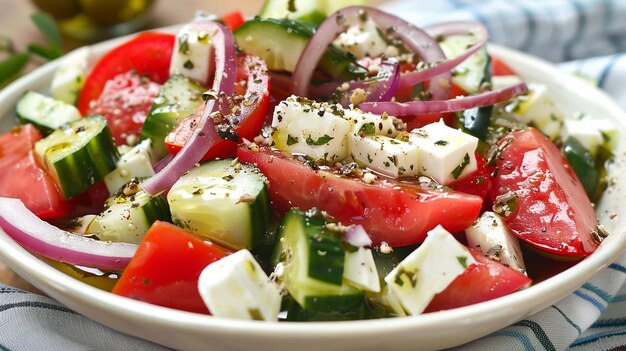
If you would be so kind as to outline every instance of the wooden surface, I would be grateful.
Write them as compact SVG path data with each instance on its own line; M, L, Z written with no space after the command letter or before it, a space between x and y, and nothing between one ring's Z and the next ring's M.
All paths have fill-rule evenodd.
M185 22L192 18L196 10L202 10L220 15L236 9L242 10L244 14L250 16L257 13L263 1L258 0L157 0L153 9L151 21L148 28L155 28ZM43 43L44 39L28 17L37 9L27 0L0 0L0 34L13 39L18 49L24 49L28 43L38 42ZM40 292L12 271L0 261L0 283L36 292ZM76 46L71 42L69 46Z

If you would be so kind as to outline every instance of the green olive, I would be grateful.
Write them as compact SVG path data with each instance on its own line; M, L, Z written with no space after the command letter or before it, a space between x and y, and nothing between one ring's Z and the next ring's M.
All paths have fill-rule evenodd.
M110 25L131 20L150 8L154 0L79 0L83 13L96 22L102 25Z
M50 14L57 19L61 20L70 18L76 15L80 12L80 6L77 0L32 0L35 5L41 10Z

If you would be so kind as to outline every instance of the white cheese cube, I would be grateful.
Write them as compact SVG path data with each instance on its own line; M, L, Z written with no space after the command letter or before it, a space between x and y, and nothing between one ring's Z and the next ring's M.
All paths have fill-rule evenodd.
M247 250L240 250L209 265L202 272L198 281L198 288L202 298L212 315L216 317L251 320L277 321L277 317L280 310L281 298L279 290L264 272L251 253Z
M350 128L350 123L343 117L344 109L337 105L322 104L309 100L292 96L278 104L274 111L272 126L274 130L272 137L275 146L282 151L294 154L302 154L317 160L323 159L327 162L335 162L340 161L346 157L348 152L346 136Z
M51 82L50 91L51 95L56 99L74 105L77 100L78 94L84 85L87 68L89 63L90 51L89 47L82 47L70 52L64 60L63 65L57 69Z
M350 133L356 135L382 135L392 137L396 137L400 131L406 130L406 124L401 120L395 117L386 115L377 115L370 113L365 113L355 108L353 109L346 109L345 112L344 118L351 123Z
M604 147L611 151L615 149L617 145L619 137L619 133L614 123L610 120L605 118L599 119L594 119L594 124L598 129L603 137Z
M492 88L493 90L497 90L511 86L519 83L523 81L519 76L515 75L506 75L502 76L493 76L491 80L492 80Z
M517 97L512 104L507 105L507 110L517 114L521 117L522 121L536 127L551 139L554 140L559 134L564 120L562 111L556 105L552 99L546 86L541 84L533 83L528 83L529 92L527 95Z
M204 85L208 84L210 75L214 70L213 66L214 62L212 51L212 45L209 34L204 31L198 31L189 24L181 29L177 35L169 70L171 75L177 74L181 74Z
M352 53L359 59L365 57L378 57L384 54L388 46L384 39L380 35L376 23L372 20L368 18L365 22L359 19L355 21L355 25L351 26L348 30L340 34L334 42L335 45L342 49Z
M457 277L462 274L465 270L476 262L468 249L461 244L447 231L439 225L428 233L427 237L421 245L394 268L384 279L389 289L397 298L408 314L415 315L422 313L436 294L444 290Z
M153 164L157 161L153 159L152 147L150 139L146 139L122 155L117 163L117 168L104 177L104 181L110 193L114 194L124 185L133 178L146 178L154 175Z
M359 164L367 167L379 173L395 178L411 176L415 176L419 174L419 149L414 143L384 136L375 135L362 137L358 135L350 134L348 138L349 149L353 159Z
M343 278L353 285L363 290L371 291L376 293L380 292L380 283L377 270L371 250L360 246L355 252L346 251L344 262L344 269Z
M562 137L565 142L570 136L576 140L585 148L595 155L599 146L605 142L599 129L595 125L595 121L586 118L584 119L565 119L562 131Z
M432 178L440 184L448 184L458 179L477 170L477 164L475 154L478 143L478 139L461 131L447 126L441 121L424 126L420 129L416 129L411 132L410 141L417 145L420 151L420 166L419 173Z
M486 256L502 263L525 274L526 271L518 239L508 229L500 216L490 211L486 211L469 227L465 231L469 247L479 250Z

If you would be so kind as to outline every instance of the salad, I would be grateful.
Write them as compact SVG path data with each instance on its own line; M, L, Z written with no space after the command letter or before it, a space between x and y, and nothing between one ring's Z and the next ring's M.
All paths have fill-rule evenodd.
M599 224L593 207L607 186L605 164L610 161L618 136L612 121L584 115L564 116L544 84L527 82L485 48L489 33L479 22L452 22L421 28L379 10L365 6L296 8L300 2L268 0L260 15L247 21L237 12L218 19L200 15L175 33L144 32L116 47L93 63L88 47L74 51L54 76L48 93L26 91L15 106L19 124L0 138L0 227L24 247L66 273L111 293L170 308L222 317L270 321L333 321L415 315L470 305L514 293L592 254L608 232Z

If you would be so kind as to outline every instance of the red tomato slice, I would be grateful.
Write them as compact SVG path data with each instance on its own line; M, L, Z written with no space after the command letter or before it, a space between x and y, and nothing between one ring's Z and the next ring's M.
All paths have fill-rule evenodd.
M374 184L366 184L360 180L341 177L324 171L314 170L308 166L279 152L267 150L253 151L244 146L240 146L237 155L240 161L256 165L268 179L270 198L275 208L281 213L294 206L304 210L317 207L345 224L362 224L376 245L383 241L392 246L403 246L423 242L428 231L440 223L450 232L460 231L472 224L480 212L482 201L480 197L458 192L422 187L417 184L379 178Z
M241 138L251 140L259 134L265 120L269 105L269 78L266 64L259 57L252 55L243 55L238 57L237 84L236 94L244 96L240 108L239 116L248 116L243 118L232 114L226 118L233 118L238 120L235 130ZM170 134L166 137L165 142L167 149L173 154L177 154L190 138L196 127L202 111L181 121ZM212 144L202 160L207 160L218 158L234 157L236 153L237 143L223 139L211 140Z
M135 255L123 273L112 292L115 294L158 305L186 311L207 314L208 310L199 293L197 285L200 274L205 267L231 253L220 246L194 236L169 223L157 221L153 224L140 244Z
M241 11L236 10L236 11L231 12L221 17L221 19L228 28L232 31L233 31L243 24L245 21L244 17L241 12Z
M138 35L129 41L111 50L99 60L87 78L78 98L77 107L83 116L89 115L91 102L98 99L107 82L119 74L133 71L145 76L155 82L162 84L169 78L169 68L176 35L171 34L146 32Z
M579 180L565 158L554 144L538 130L531 128L527 130L515 132L501 139L498 144L503 149L496 165L497 173L492 179L493 183L490 194L494 204L497 196L511 192L517 195L512 208L512 214L503 218L510 230L522 240L541 251L557 255L579 257L588 255L596 249L599 244L592 238L592 232L596 231L597 221L594 211Z
M485 257L481 254L471 249L471 252L478 263L470 267L462 274L455 279L445 290L435 296L424 312L432 312L456 308L470 305L490 300L507 295L517 291L532 281L523 274L516 270Z
M30 211L42 219L55 219L67 216L72 209L72 202L63 199L57 190L51 177L38 165L33 149L35 143L43 137L32 125L28 124L14 128L0 136L0 185L0 196L20 199Z
M448 186L457 191L463 192L479 196L484 199L485 199L489 191L491 185L490 170L486 165L486 160L477 151L475 154L477 162L477 170L450 184Z
M493 76L512 75L517 75L515 71L497 57L491 56L491 66L492 74Z
M98 98L89 110L89 114L98 114L102 115L107 119L107 123L115 140L117 145L128 144L133 144L131 138L138 140L145 120L154 100L160 89L160 85L151 81L147 78L143 77L132 71L119 74L106 82L104 89Z

